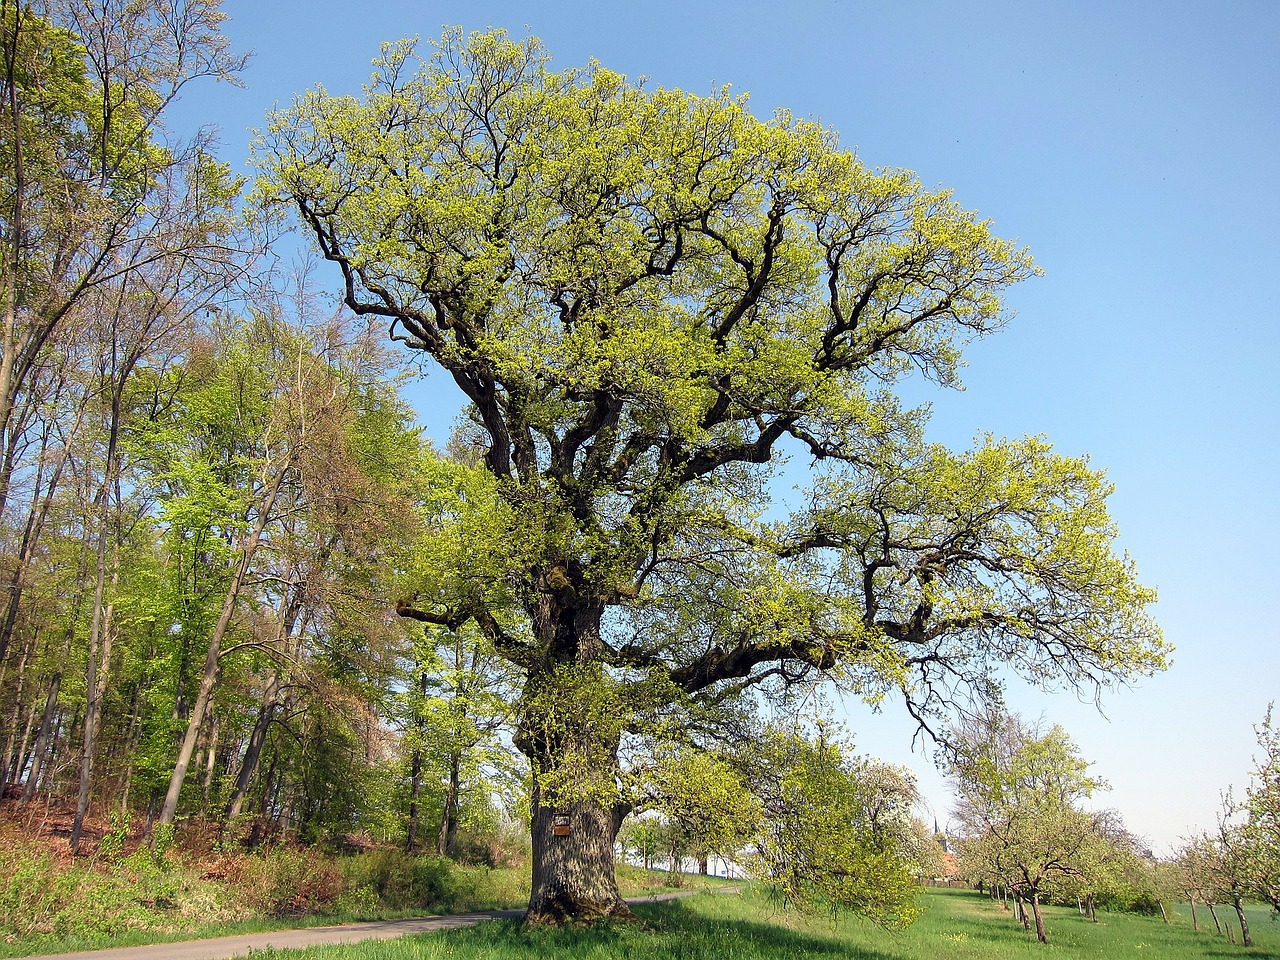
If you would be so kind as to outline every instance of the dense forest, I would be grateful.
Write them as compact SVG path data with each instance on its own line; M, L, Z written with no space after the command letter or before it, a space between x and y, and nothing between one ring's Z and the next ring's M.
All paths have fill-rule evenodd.
M308 839L350 830L451 850L464 807L487 817L495 787L469 793L479 771L499 787L515 769L490 747L505 710L501 675L462 633L428 630L397 617L394 600L421 553L422 530L455 482L413 422L383 330L354 319L317 292L304 265L271 259L264 231L241 211L241 187L205 133L182 139L166 127L165 110L189 83L233 78L243 64L219 34L217 4L6 5L0 174L4 323L0 380L0 608L0 780L5 798L26 808L72 803L71 848L79 849L86 815L125 811L158 826L192 814L214 822L272 824Z

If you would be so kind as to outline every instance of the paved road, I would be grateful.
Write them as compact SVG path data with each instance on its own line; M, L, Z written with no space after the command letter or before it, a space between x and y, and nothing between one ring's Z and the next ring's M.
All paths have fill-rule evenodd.
M383 940L447 929L471 926L484 921L504 917L522 917L524 910L500 910L406 919L368 922L257 933L211 939L45 955L42 960L225 960L267 948L300 948L313 945L348 944L368 940ZM629 903L659 902L691 895L697 891L682 891L652 896L628 899ZM727 888L720 892L737 892L737 888Z

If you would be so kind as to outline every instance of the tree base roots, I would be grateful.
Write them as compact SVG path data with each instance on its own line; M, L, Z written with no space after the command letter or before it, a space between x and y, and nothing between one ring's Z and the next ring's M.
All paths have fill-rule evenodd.
M592 903L555 901L544 904L538 909L530 909L524 920L524 926L548 926L552 927L583 926L612 923L640 923L640 918L636 916L625 902L620 899L611 903Z

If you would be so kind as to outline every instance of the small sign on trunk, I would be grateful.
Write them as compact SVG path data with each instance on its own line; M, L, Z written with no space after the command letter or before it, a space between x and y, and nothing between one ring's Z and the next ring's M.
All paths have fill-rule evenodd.
M567 815L553 815L552 820L553 836L560 837L569 836L571 832L570 823L570 817Z

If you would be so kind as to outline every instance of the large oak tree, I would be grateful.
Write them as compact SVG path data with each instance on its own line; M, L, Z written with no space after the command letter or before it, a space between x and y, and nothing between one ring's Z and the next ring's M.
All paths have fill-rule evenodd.
M291 207L340 274L347 306L388 320L392 338L433 358L469 402L461 442L476 458L440 525L455 562L425 572L401 612L434 624L475 625L524 676L516 741L533 766L533 922L625 914L613 875L613 840L630 803L624 759L644 739L695 737L712 728L717 711L771 688L825 675L870 697L897 691L922 724L957 695L990 690L1006 667L1034 680L1097 685L1161 668L1165 646L1144 608L1154 598L1113 550L1105 481L1082 460L1056 456L1042 440L984 440L960 455L923 441L924 412L902 409L891 388L912 374L954 386L962 343L1005 322L1001 290L1035 272L1027 252L993 236L987 223L901 170L868 170L823 127L780 113L763 122L724 89L704 96L636 84L598 65L553 72L538 40L449 31L423 61L409 41L386 45L362 97L311 91L274 115L256 148L263 200ZM813 459L814 488L786 522L763 511L770 472L786 452Z

